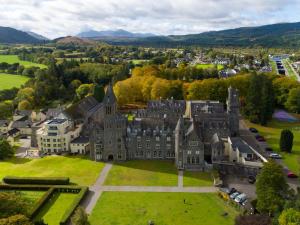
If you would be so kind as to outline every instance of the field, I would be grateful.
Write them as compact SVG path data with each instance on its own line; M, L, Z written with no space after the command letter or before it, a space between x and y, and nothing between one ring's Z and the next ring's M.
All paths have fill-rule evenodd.
M270 64L272 68L272 71L277 74L278 74L277 70L277 66L275 62L276 61L270 60Z
M287 73L288 73L288 76L295 80L299 79L298 78L298 77L295 73L291 66L291 65L288 60L282 60L283 63Z
M26 82L29 78L25 76L18 75L14 75L10 74L0 73L0 90L9 89L13 88L14 87L18 88Z
M131 62L135 65L139 65L147 62L150 60L141 60L137 59L135 60L131 60Z
M92 225L135 225L148 224L148 221L152 220L156 225L181 225L185 224L202 225L233 225L235 216L238 214L236 210L226 204L216 194L208 193L152 193L118 192L104 192L98 201L89 219ZM229 213L226 217L221 215L225 212Z
M248 127L254 127L258 130L260 134L266 138L267 142L274 150L275 151L280 153L283 157L283 161L286 166L292 171L295 173L299 174L300 170L300 123L295 123L281 122L274 120L270 121L267 126L262 126L248 122L247 123ZM294 136L294 142L293 149L291 154L282 152L280 152L279 146L280 134L282 129L289 129L293 132Z
M0 63L2 62L6 62L10 64L16 63L20 63L19 64L24 66L25 67L34 67L32 66L38 67L44 69L42 68L47 68L47 66L42 64L39 64L27 61L20 60L17 55L0 55Z
M213 174L210 172L200 172L188 171L184 171L184 177L183 182L184 186L190 187L205 186L212 186L213 184Z
M37 220L42 218L46 224L51 225L58 225L61 219L65 212L71 205L76 197L76 194L68 193L62 193L56 192L53 196L46 204L42 209L35 219Z
M150 161L147 160L143 161L131 161L119 163L115 163L110 171L104 185L112 185L145 186L177 186L178 180L178 175L177 170L172 161Z
M206 69L215 67L215 65L213 64L198 64L197 63L196 68L201 69ZM217 68L219 70L221 70L225 67L223 65L219 65L218 63Z
M56 177L60 176L65 177L70 177L71 182L81 185L90 185L94 183L99 175L104 165L103 163L96 162L86 158L80 157L47 156L41 159L27 159L15 158L0 162L0 182L4 176L21 176L44 177Z

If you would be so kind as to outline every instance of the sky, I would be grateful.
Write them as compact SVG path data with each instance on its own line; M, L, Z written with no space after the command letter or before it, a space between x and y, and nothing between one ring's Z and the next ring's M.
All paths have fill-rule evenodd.
M199 33L206 31L219 30L247 26L257 26L267 24L286 22L300 22L300 0L125 0L12 0L0 0L0 26L5 26L27 31L32 31L50 38L54 38L69 35L75 35L83 31L92 30L109 30L124 29L132 32L153 33L159 35Z

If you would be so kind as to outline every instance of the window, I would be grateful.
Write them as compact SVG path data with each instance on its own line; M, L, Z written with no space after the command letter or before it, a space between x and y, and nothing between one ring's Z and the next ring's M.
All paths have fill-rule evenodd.
M157 156L162 157L162 151L159 151L159 155Z
M53 139L53 142L56 142L56 139Z
M135 157L138 157L139 156L139 152L137 150L135 153Z
M157 152L155 150L153 153L153 157L157 157Z
M196 155L199 155L200 153L200 151L196 151Z
M187 163L190 164L190 157L188 155L187 159Z
M169 136L167 136L167 140L168 142L171 141L171 137Z
M143 156L144 154L144 152L142 150L140 153L140 156Z
M189 146L198 146L198 141L189 141Z
M156 141L160 141L160 137L158 136L156 136Z
M137 142L140 142L141 140L141 136L137 136Z
M167 144L166 147L167 149L171 149L171 144Z
M158 149L160 149L160 144L156 144L155 148Z
M193 156L192 158L192 164L196 163L195 162L195 158Z
M200 160L198 155L196 158L196 164L199 164Z
M192 152L191 151L187 151L187 154L190 155L191 155Z
M149 149L150 149L150 143L147 142L146 144L146 148Z
M142 144L139 142L138 141L137 146L138 148L142 148Z

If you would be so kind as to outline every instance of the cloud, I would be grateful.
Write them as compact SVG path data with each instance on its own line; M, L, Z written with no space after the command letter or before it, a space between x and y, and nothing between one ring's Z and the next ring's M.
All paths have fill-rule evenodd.
M260 25L270 23L296 21L300 19L298 16L300 8L300 2L296 0L283 1L275 0L175 0L97 0L9 0L0 0L1 17L0 18L0 26L8 26L24 30L28 30L36 32L51 38L68 35L74 35L84 30L93 29L97 30L114 29L122 28L134 32L148 32L160 34L174 34L197 33L210 30L216 30L244 26Z

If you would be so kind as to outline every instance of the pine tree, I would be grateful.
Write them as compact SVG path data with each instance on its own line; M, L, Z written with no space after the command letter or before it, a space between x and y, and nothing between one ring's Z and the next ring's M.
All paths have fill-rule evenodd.
M280 144L280 150L283 151L291 153L293 145L293 141L294 137L293 133L290 130L286 129L281 131Z
M90 223L88 221L88 217L83 208L82 207L78 207L75 211L75 212L71 218L71 224L74 225L90 225Z

